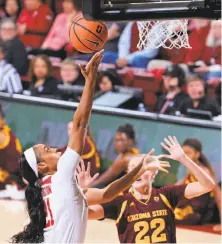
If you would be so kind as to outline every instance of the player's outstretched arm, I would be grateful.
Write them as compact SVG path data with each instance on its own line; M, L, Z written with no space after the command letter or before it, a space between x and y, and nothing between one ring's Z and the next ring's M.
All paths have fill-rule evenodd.
M88 207L88 220L99 220L104 218L105 216L104 210L103 206L98 204L99 205L92 205Z
M170 153L170 155L162 155L158 156L159 160L161 158L167 158L179 161L181 163L190 171L192 172L197 180L197 182L193 182L188 184L186 187L184 195L188 199L202 195L213 190L215 186L215 183L211 176L205 172L205 171L189 158L187 157L175 136L168 136L168 138L164 138L164 144L162 141L161 145L164 149Z
M80 102L76 111L73 118L73 126L70 138L69 139L68 146L79 154L81 155L87 131L87 127L90 119L92 107L95 88L96 83L96 79L98 67L103 57L103 50L94 55L85 68L81 65L80 66L81 72L83 75L85 79L85 84L82 96Z
M136 167L124 176L121 178L108 185L108 186L103 189L99 189L93 188L85 189L84 191L88 204L89 205L93 205L100 204L112 201L114 199L122 192L130 187L136 180L139 177L147 170L152 170L154 171L159 170L163 171L168 172L165 168L166 168L170 167L170 163L157 160L157 157L151 156L148 153L143 159ZM80 179L77 172L78 183L79 181L80 187L82 183L78 180Z

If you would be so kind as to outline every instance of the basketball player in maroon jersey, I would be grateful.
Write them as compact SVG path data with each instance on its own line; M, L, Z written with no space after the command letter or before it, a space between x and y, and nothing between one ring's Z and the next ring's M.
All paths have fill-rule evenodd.
M164 139L166 143L161 143L162 147L170 153L170 155L161 155L155 158L167 158L179 161L181 163L191 171L198 181L186 184L167 186L156 189L151 186L158 171L147 171L133 184L129 192L119 196L109 203L98 205L90 206L89 211L89 219L97 219L110 218L116 220L116 224L120 242L123 243L176 243L176 231L174 209L179 201L185 198L190 199L211 191L215 186L213 179L195 163L189 158L185 154L175 137L168 136L170 137ZM134 157L129 164L129 171L136 167L137 164L147 158L142 155Z

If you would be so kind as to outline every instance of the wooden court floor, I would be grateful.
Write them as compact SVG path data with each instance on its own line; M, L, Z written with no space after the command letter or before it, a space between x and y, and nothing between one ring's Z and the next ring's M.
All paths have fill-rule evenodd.
M25 207L23 202L13 201L6 201L0 200L0 243L7 243L12 235L16 233L22 229L22 227L27 220L27 216L25 211ZM110 220L106 220L104 221L88 221L88 226L87 230L86 243L119 243L115 226L114 222ZM221 235L213 234L199 231L189 230L178 228L177 231L177 237L178 243L202 243L200 244L209 243L221 243Z

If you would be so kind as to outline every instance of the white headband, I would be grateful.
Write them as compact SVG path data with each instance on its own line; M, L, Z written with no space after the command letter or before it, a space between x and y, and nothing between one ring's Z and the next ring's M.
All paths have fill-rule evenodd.
M28 149L24 152L24 154L26 159L29 165L32 169L34 172L37 178L38 176L38 174L37 161L35 153L32 147Z

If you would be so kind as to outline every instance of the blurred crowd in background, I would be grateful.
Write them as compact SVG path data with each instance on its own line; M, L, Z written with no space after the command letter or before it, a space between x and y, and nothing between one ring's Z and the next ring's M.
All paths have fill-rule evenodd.
M144 112L152 112L182 117L186 116L201 119L220 120L221 108L221 21L212 21L200 19L189 20L188 32L191 49L182 48L138 50L139 33L136 22L120 23L107 23L108 31L108 40L104 47L105 52L97 79L97 90L95 99L104 95L108 94L131 94L133 102L121 107ZM20 94L78 102L81 96L81 88L85 85L78 64L88 61L92 55L80 53L72 47L69 41L68 30L73 19L81 13L81 0L0 0L0 91L11 94ZM3 110L0 110L0 190L15 185L21 190L24 185L19 177L18 158L22 150L19 140L5 123ZM117 130L114 141L116 150L119 154L109 170L102 174L95 186L103 186L124 174L130 157L139 153L139 150L135 148L135 132L132 125L128 124L120 126ZM198 216L194 216L190 213L191 219L188 218L186 224L201 224L218 221L219 215L215 209L219 208L218 192L212 192L199 201ZM207 159L202 157L202 143L196 139L189 139L184 142L184 149L194 161L206 168L214 175ZM92 161L92 173L100 173L100 157L89 131L87 137L84 152L82 157L86 163ZM182 203L183 209L188 205L198 208L196 202ZM195 180L189 173L183 180L183 182ZM178 219L182 222L181 215L177 211ZM12 195L16 198L12 187ZM23 197L18 194L18 199Z
M139 40L139 33L136 22L122 23L107 23L108 31L108 40L104 47L105 51L98 77L96 97L109 93L129 93L135 98L131 103L124 100L113 106L142 111L146 111L172 115L211 119L221 114L221 21L212 21L201 19L191 19L188 26L189 38L191 49L183 48L166 49L162 48L142 50L137 50L137 44ZM81 0L50 0L46 1L40 0L7 0L0 2L1 6L0 47L0 69L1 77L0 90L11 94L18 93L35 96L54 98L69 101L78 101L82 93L75 86L84 86L84 80L80 72L78 64L86 62L90 59L92 55L80 53L72 47L69 41L68 30L73 19L81 13ZM203 111L199 116L193 110ZM102 100L99 105L104 105Z

